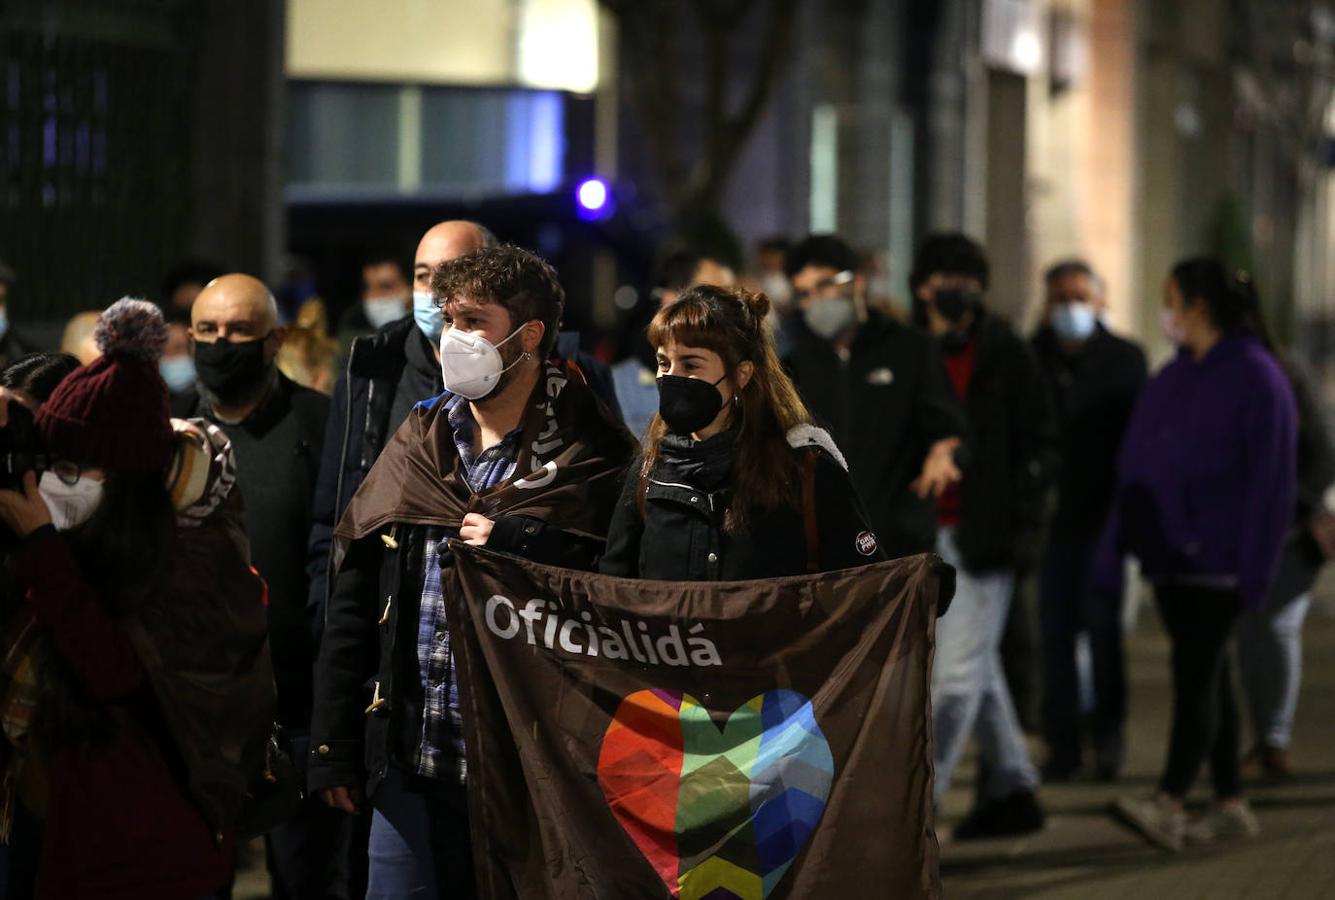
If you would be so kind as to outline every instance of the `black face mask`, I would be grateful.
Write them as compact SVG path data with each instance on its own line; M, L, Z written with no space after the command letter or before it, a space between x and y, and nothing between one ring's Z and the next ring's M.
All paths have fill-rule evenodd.
M952 323L959 323L967 313L977 308L981 303L981 297L976 291L955 289L936 290L933 300L933 304L938 314L943 318Z
M684 435L695 433L708 426L717 416L723 405L723 398L716 385L723 380L723 376L712 384L695 378L671 375L662 375L657 378L660 397L659 413L671 432Z
M271 363L264 358L268 335L251 341L235 342L219 339L212 343L195 342L194 357L198 379L207 389L225 402L236 400L252 391L267 378Z

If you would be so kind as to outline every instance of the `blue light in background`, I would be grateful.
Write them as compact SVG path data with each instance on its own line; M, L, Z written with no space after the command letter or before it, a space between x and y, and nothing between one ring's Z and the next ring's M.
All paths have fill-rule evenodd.
M546 193L556 190L560 184L565 152L563 98L559 93L538 91L514 91L507 96L505 114L505 184L511 193Z
M608 212L609 192L606 182L598 178L588 178L581 182L576 189L576 198L580 208L584 213L596 215Z

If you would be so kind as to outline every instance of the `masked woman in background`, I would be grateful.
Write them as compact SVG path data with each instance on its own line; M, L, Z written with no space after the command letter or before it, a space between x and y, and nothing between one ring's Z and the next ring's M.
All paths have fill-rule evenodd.
M1260 326L1259 305L1249 278L1232 276L1216 259L1190 259L1178 264L1166 282L1163 318L1165 334L1179 347L1177 357L1151 379L1142 394L1126 432L1119 461L1119 483L1095 573L1099 589L1115 594L1120 588L1121 556L1135 555L1154 588L1159 614L1172 643L1173 708L1168 753L1157 792L1150 798L1120 797L1114 812L1147 839L1167 849L1258 833L1258 824L1242 795L1239 773L1239 722L1227 646L1241 613L1263 606L1294 513L1297 422L1293 391ZM1209 759L1216 803L1205 815L1188 826L1182 804L1205 760Z
M233 837L247 788L247 773L259 770L272 716L272 674L266 646L263 584L250 568L225 441L186 425L182 435L167 417L167 389L157 370L167 331L160 313L146 301L122 300L104 313L95 332L102 357L65 377L36 414L37 431L52 463L39 477L27 471L18 490L0 490L0 518L19 542L9 555L13 584L25 601L7 613L3 684L5 807L21 804L29 821L41 821L35 891L36 897L207 897L223 891L232 879Z
M652 419L640 459L629 468L620 502L612 518L601 571L608 574L662 580L744 580L835 570L885 559L852 486L841 455L828 434L814 426L793 385L780 366L765 321L770 304L764 295L710 286L691 287L657 313L647 330L650 343L656 348L659 413Z

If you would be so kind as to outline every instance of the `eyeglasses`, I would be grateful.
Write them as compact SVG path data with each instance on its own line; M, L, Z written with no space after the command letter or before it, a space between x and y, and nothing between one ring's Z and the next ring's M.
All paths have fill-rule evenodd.
M854 282L856 276L852 270L843 270L824 279L807 289L796 291L795 296L799 301L814 297L826 297L835 296L835 289L848 285Z
M72 486L78 482L83 470L79 464L66 460L58 460L53 462L49 470L54 473L62 483Z

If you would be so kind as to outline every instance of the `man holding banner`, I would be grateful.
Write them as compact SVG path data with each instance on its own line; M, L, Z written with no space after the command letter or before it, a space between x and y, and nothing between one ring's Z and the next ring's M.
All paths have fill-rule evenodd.
M544 361L555 342L565 296L549 264L517 247L480 249L436 268L430 285L448 324L440 345L445 394L416 407L377 460L334 532L344 558L332 593L316 675L309 786L331 805L353 813L369 796L373 813L368 897L474 897L466 783L469 779L454 660L457 647L445 617L453 598L454 539L569 568L590 568L601 550L624 470L635 449L634 440L572 371Z

